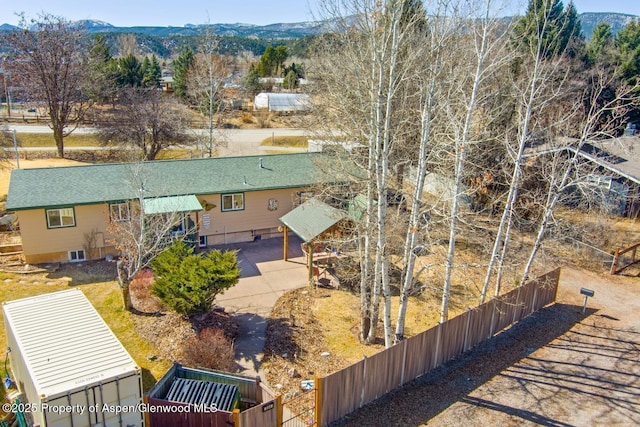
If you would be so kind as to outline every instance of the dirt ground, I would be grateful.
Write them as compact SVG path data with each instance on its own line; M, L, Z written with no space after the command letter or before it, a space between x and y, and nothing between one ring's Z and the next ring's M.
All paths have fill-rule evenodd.
M640 316L640 278L636 276L616 277L565 267L562 272L557 303L546 308L461 357L352 414L334 425L344 426L482 426L493 425L510 426L533 425L559 426L640 425ZM595 291L595 297L589 299L586 312L582 314L583 296L579 295L582 286Z

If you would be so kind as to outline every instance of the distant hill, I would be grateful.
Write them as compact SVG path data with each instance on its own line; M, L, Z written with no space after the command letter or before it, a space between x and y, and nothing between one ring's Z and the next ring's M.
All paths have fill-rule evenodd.
M245 50L251 51L255 54L261 54L269 44L286 44L295 50L297 44L301 45L297 54L304 51L304 38L328 31L332 24L327 21L313 21L293 23L279 23L264 25L242 24L244 23L226 24L220 23L208 25L202 24L198 25L188 24L181 27L142 26L128 27L118 27L106 22L95 20L85 20L75 22L86 29L89 34L105 34L110 44L114 45L118 35L124 33L135 33L143 53L154 53L161 57L169 57L178 52L186 45L197 46L196 37L210 32L223 37L221 48L222 52L232 54ZM585 37L588 41L596 25L603 21L610 24L614 34L638 16L616 13L593 13L587 12L579 15ZM18 27L7 24L1 24L0 32L14 30ZM0 52L8 48L0 45ZM508 20L514 18L504 18Z
M579 14L579 19L581 23L583 33L587 41L590 40L591 36L596 25L601 22L606 22L611 26L613 35L615 34L635 18L639 18L638 16L618 13L596 13L588 12Z

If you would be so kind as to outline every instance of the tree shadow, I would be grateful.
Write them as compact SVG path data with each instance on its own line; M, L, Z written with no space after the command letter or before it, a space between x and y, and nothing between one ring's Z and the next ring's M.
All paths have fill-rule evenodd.
M566 426L567 424L528 410L510 407L484 399L469 396L471 392L527 357L537 349L546 346L569 331L596 311L588 308L583 315L581 307L557 303L533 314L507 330L497 335L451 361L335 422L333 426L362 426L393 425L414 426L423 425L456 402L463 402L469 405L491 409L520 418L525 421L547 426Z
M241 278L259 276L260 272L258 264L266 262L281 260L283 259L283 249L284 245L282 236L273 238L255 240L251 242L245 242L222 245L217 245L213 248L224 251L230 250L234 250L238 251L238 259L241 271ZM295 258L302 257L303 253L300 245L302 242L300 238L294 235L290 235L289 239L288 258Z
M264 351L265 359L274 357L293 358L301 354L301 350L295 338L296 333L302 326L296 325L294 319L292 325L292 318L269 318L267 326L266 335L268 339L265 344Z
M146 393L149 390L156 384L157 380L153 375L149 369L145 368L141 368L142 377L143 389Z
M238 334L234 343L235 353L235 359L238 371L252 371L256 373L259 371L262 361L262 354L265 347L267 328L272 319L253 313L240 313L233 316L233 318L237 324L238 328Z
M52 279L70 278L69 286L73 286L93 283L106 282L116 280L117 274L115 262L111 262L102 260L96 261L88 261L76 263L46 264L41 266L49 271L48 277Z

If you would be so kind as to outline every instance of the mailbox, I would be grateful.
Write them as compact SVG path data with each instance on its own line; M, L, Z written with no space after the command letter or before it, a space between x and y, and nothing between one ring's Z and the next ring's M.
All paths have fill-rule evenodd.
M581 294L586 296L587 297L593 297L594 295L594 291L586 288L581 288L580 292Z

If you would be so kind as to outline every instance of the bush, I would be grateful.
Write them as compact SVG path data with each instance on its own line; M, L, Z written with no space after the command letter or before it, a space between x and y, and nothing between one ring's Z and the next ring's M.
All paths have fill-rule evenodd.
M156 279L151 288L151 292L158 297L169 307L180 314L188 316L209 311L216 295L234 285L239 281L240 273L235 251L222 252L216 249L203 256L199 254L193 254L193 249L178 241L155 258L151 263Z
M235 354L232 341L226 336L223 330L215 328L208 327L202 329L197 335L186 340L183 347L180 362L186 366L234 372L236 367L234 362Z
M241 117L241 121L246 124L252 124L254 120L253 115L250 113L244 112Z

